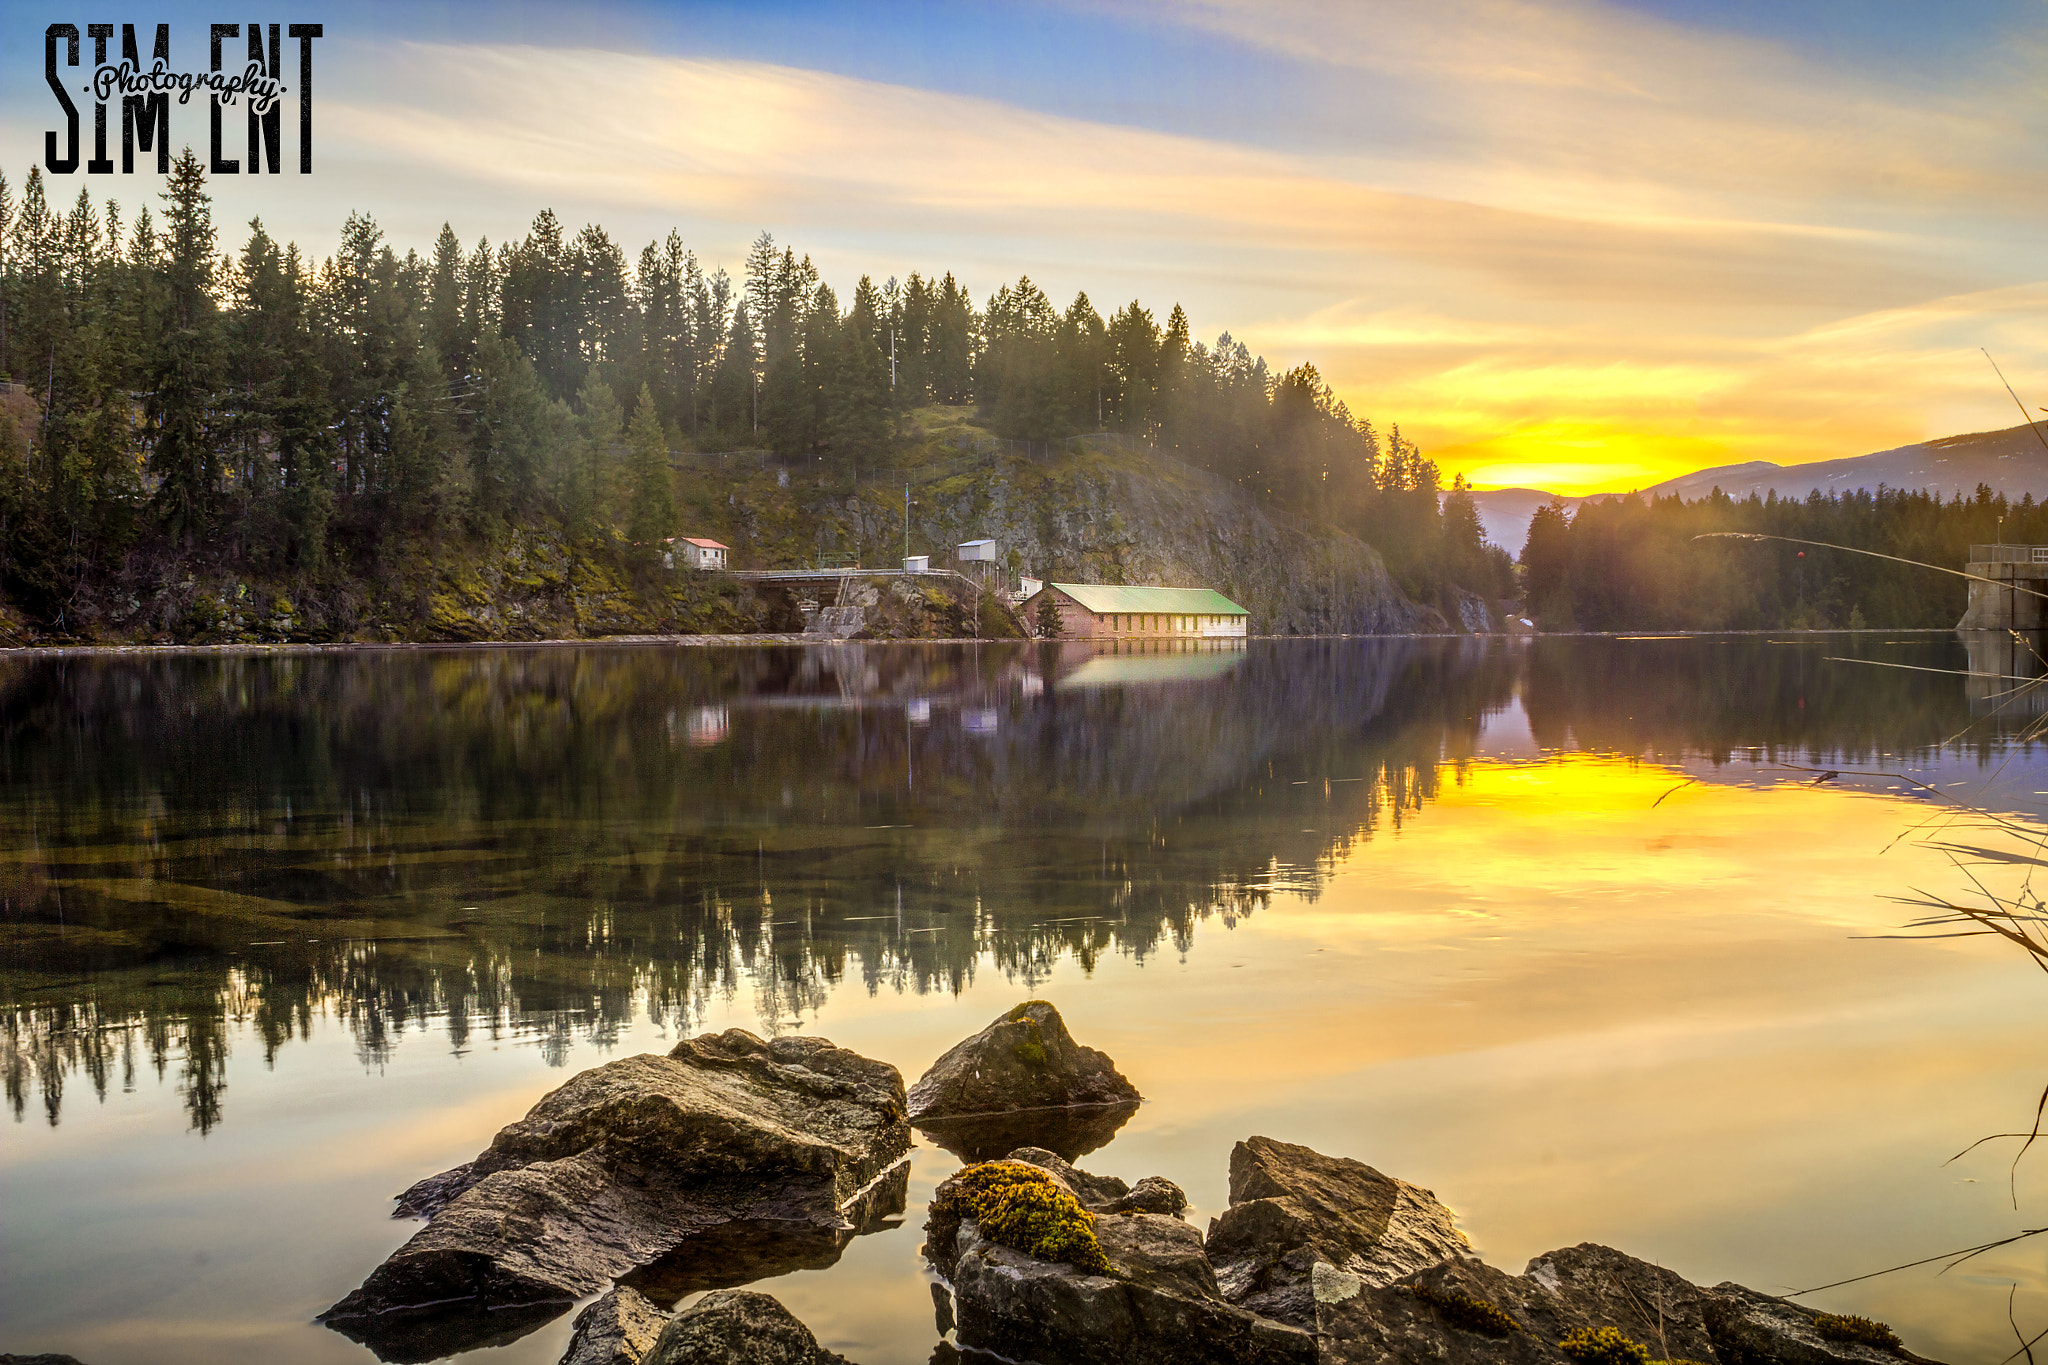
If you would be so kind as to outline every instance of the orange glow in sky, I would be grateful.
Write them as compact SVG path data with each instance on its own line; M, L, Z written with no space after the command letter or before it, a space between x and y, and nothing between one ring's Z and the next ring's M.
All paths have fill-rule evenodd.
M968 7L942 20L824 4L804 26L713 8L680 25L650 6L592 27L567 6L465 9L459 22L353 27L322 56L320 173L288 185L222 175L211 185L227 251L251 216L318 259L332 253L349 210L373 214L397 249L428 249L445 220L464 242L518 240L543 207L568 226L602 224L629 256L674 227L706 266L740 274L747 245L763 228L811 259L844 299L858 280L954 273L978 302L1026 273L1061 306L1084 290L1104 314L1135 297L1162 321L1178 301L1204 343L1228 330L1277 372L1312 360L1354 412L1415 441L1451 476L1579 493L1642 487L1699 467L1759 460L1796 464L2013 424L2010 404L1977 349L1989 348L2021 390L2048 398L2048 289L2038 244L2048 98L2026 54L2048 42L2048 13L2032 8L1871 16L1833 7L1657 7L1582 0L1447 0L1437 5L1327 5L1308 0L1109 0L1089 7ZM0 94L0 143L17 186L49 120L36 48L17 43ZM159 189L140 178L111 187L131 210Z

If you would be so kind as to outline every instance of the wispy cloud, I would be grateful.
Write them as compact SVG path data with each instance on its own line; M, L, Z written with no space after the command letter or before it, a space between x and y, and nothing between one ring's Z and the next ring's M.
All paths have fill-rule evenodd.
M1966 70L1911 77L1818 64L1780 46L1581 0L1449 0L1433 6L1329 0L1134 0L1099 6L1129 21L1195 32L1295 70L1310 117L1302 137L1187 135L765 61L514 45L403 42L336 50L343 67L321 98L332 194L378 215L401 243L425 242L446 215L466 238L514 233L543 205L637 243L677 226L705 254L732 263L760 227L812 254L830 279L954 268L979 293L1026 271L1061 298L1085 287L1104 309L1136 295L1159 311L1183 301L1205 336L1227 327L1279 365L1314 358L1348 401L1480 478L1552 468L1570 492L1651 482L1689 464L1822 458L2011 420L1974 347L1989 344L2020 378L2048 371L2048 295L2039 284L2037 223L2048 191L2048 101L2031 76L2040 33L2014 33ZM222 180L223 221L234 221L254 192Z

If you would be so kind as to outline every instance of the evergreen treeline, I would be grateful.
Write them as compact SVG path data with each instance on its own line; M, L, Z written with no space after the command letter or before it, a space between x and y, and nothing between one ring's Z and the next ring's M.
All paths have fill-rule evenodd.
M389 537L489 536L507 524L552 518L574 535L645 545L675 530L673 451L748 448L815 457L824 477L855 483L899 457L924 404L971 404L993 434L1044 443L1099 429L1124 434L1239 482L1268 507L1349 528L1380 548L1411 594L1442 601L1451 582L1499 595L1510 587L1506 553L1484 546L1468 498L1441 498L1439 470L1410 442L1353 417L1309 364L1277 376L1226 333L1213 347L1194 341L1178 305L1163 326L1135 300L1103 318L1084 293L1062 312L1026 277L976 307L952 274L857 284L844 303L807 259L761 235L737 279L704 265L673 232L633 256L597 225L573 233L544 211L521 241L467 246L446 226L427 254L397 251L368 216L350 215L334 256L315 263L253 222L239 249L223 255L201 164L189 151L175 161L158 208L126 220L116 203L52 206L38 168L15 195L0 184L0 505L0 581L9 597L58 630L81 583L142 556L169 572L196 554L260 575L366 574Z
M1952 627L1966 610L1967 582L1950 574L1813 546L1696 537L1722 532L1758 533L1853 547L1952 569L1962 568L1972 543L2048 543L2048 507L2027 494L2016 504L1980 484L1973 497L1945 499L1930 493L1887 488L1826 495L1816 490L1804 499L1752 496L1738 501L1717 490L1704 499L1619 497L1586 501L1571 511L1556 503L1535 513L1521 559L1526 606L1544 630Z

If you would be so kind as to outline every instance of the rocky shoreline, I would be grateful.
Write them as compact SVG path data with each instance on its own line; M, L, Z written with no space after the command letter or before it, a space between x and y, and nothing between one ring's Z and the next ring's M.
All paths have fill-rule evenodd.
M1105 1054L1077 1043L1051 1004L1031 1000L954 1047L909 1089L897 1068L813 1037L763 1040L738 1028L584 1071L545 1097L470 1162L419 1182L398 1196L395 1214L426 1225L318 1320L393 1362L421 1362L519 1339L588 1297L560 1365L847 1365L772 1297L739 1286L798 1268L829 1268L852 1240L905 1212L913 1125L969 1163L937 1187L923 1223L935 1314L933 1365L979 1360L1048 1365L1925 1365L1882 1323L1827 1314L1729 1282L1707 1287L1611 1248L1585 1242L1540 1255L1515 1275L1482 1262L1436 1195L1354 1160L1255 1134L1230 1152L1229 1205L1200 1230L1186 1220L1187 1198L1170 1180L1096 1176L1074 1164L1127 1121L1141 1097ZM0 1357L0 1364L76 1365L67 1357Z

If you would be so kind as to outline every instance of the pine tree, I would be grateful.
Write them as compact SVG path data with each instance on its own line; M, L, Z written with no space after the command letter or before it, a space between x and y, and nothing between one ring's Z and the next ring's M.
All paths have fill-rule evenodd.
M672 479L666 440L650 387L642 386L627 438L631 462L631 489L627 523L627 538L649 555L657 553L663 540L673 534L675 515Z
M427 286L427 338L441 357L451 380L459 380L469 372L476 338L466 325L463 275L467 260L451 226L444 222L436 241Z
M626 486L620 455L624 418L614 390L593 366L577 398L582 410L581 456L565 491L565 507L574 524L584 529L619 517Z
M1050 593L1041 593L1032 626L1040 639L1057 639L1062 636L1064 629L1063 621L1057 606Z
M159 273L163 283L162 312L151 320L150 395L145 406L151 466L161 480L157 496L170 527L190 540L210 519L219 479L217 452L210 427L215 375L214 229L202 165L188 146L173 162L165 192L163 255Z

